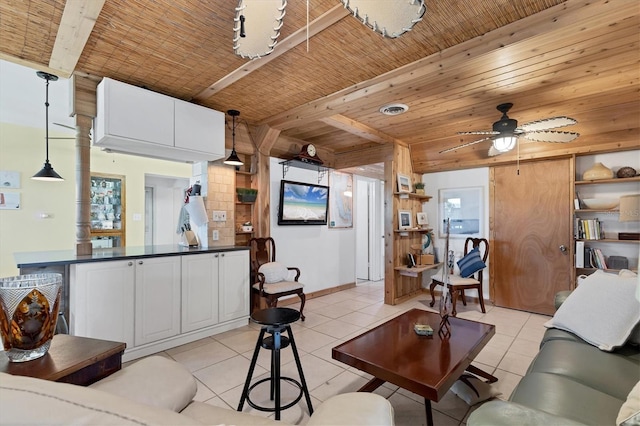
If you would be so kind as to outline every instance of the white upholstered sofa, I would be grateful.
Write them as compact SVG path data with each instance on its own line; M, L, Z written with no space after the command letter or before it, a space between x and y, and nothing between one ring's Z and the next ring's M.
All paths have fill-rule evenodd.
M6 425L25 424L123 425L127 424L148 425L185 425L189 424L228 425L281 425L285 423L266 418L193 401L198 386L192 375L180 364L157 355L137 362L88 387L84 387L0 373L0 424ZM379 395L368 393L347 393L332 397L315 409L307 425L390 425L394 423L393 410L388 401Z

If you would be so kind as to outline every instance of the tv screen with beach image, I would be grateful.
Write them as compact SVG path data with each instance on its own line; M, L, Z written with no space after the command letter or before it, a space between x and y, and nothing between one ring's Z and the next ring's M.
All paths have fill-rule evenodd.
M287 225L326 224L327 220L329 188L328 186L288 181L281 181L280 199L278 221L278 225Z

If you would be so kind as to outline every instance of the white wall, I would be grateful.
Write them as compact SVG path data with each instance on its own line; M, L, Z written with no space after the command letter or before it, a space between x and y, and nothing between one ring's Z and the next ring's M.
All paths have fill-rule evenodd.
M154 245L177 244L181 241L180 234L176 233L180 211L184 202L184 190L189 187L189 179L165 176L145 175L145 187L149 187L153 188L154 194L154 206L153 229L152 229Z
M355 282L355 233L354 228L330 228L326 225L298 225L278 226L277 220L280 186L283 171L280 159L270 158L270 175L271 235L276 243L276 249L277 261L288 266L295 266L301 269L300 282L305 283L305 292L308 293ZM318 172L290 167L286 175L285 180L317 184L328 185L328 172L318 183Z
M423 211L427 212L429 223L434 230L434 242L438 260L443 262L443 253L445 245L445 239L439 237L438 226L445 218L440 217L439 190L444 189L475 187L482 187L483 193L483 219L480 225L480 236L489 239L489 168L485 168L424 174L422 180L425 184L425 193L433 197L429 202L423 203ZM450 249L455 251L456 260L462 257L465 238L450 238ZM484 270L483 290L485 298L489 298L489 268ZM438 272L423 273L423 287L428 287L431 282L432 275ZM491 261L489 257L487 264Z

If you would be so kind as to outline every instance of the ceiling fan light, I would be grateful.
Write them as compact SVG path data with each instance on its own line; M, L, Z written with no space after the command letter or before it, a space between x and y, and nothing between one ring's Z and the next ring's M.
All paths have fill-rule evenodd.
M517 141L517 137L510 135L505 136L501 136L494 139L493 145L495 149L501 152L505 152L509 151L514 148Z

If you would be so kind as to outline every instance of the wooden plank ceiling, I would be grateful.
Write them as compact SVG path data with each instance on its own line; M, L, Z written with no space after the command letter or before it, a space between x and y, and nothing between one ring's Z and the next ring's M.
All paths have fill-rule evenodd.
M94 0L52 0L3 0L0 4L0 58L67 76L73 73L94 78L109 77L219 110L238 109L246 123L271 127L281 133L271 152L281 156L291 155L304 143L314 143L332 166L357 165L359 152L382 144L399 143L410 146L414 172L422 173L515 161L518 150L496 157L487 157L489 141L440 155L443 149L474 140L475 136L458 136L457 131L488 130L501 115L494 107L503 102L515 103L509 115L522 123L563 114L578 119L578 124L562 130L579 132L581 136L570 144L520 143L519 155L522 160L576 153L637 147L640 135L639 68L639 9L636 0L478 0L426 1L427 13L412 31L396 39L386 39L370 30L345 11L339 0L309 0L309 51L306 42L307 9L305 1L289 1L279 44L272 55L251 62L232 54L234 2L229 0L110 0L105 2ZM382 105L396 102L410 106L406 114L390 117L377 112Z

